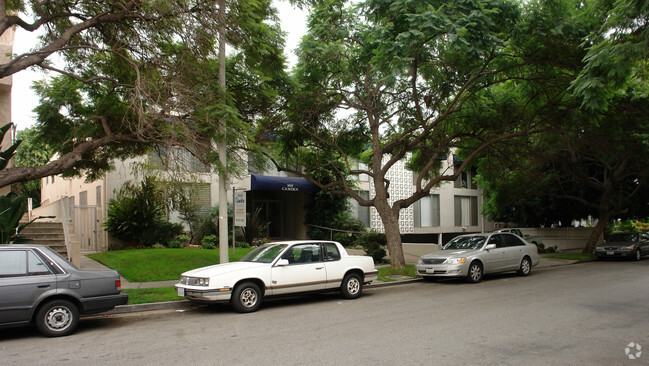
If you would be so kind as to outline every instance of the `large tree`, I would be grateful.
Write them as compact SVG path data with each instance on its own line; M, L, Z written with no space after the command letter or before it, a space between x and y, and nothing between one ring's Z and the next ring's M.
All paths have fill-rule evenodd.
M339 186L336 192L352 197L361 205L375 207L385 228L392 267L399 268L405 266L398 220L401 211L425 196L441 182L455 180L479 152L492 144L529 133L537 127L537 120L517 120L513 111L510 118L475 121L473 117L481 113L496 113L480 102L494 85L515 80L522 61L511 47L509 40L518 27L520 10L516 2L483 0L431 1L394 1L372 0L352 4L339 0L319 1L310 15L309 30L300 47L296 77L301 89L294 97L289 116L290 123L264 127L277 131L274 159L280 169L307 177L323 188ZM390 183L385 174L398 162L410 158L408 165L416 174L413 192L405 199L389 198ZM368 175L376 194L364 199L344 178L349 175ZM450 170L441 170L441 161L457 148L472 146L471 152L465 155L463 163ZM335 175L326 181L315 179L315 174L305 174L304 166L311 172L334 171ZM516 105L526 105L523 100Z
M584 248L584 252L591 252L609 219L623 215L645 214L647 210L646 187L649 172L644 161L649 151L645 142L649 130L647 88L647 54L646 5L643 14L641 4L631 1L619 1L614 4L599 1L583 2L571 1L545 1L532 15L536 20L537 33L544 36L535 40L544 55L550 55L539 78L542 82L540 90L546 95L555 95L555 110L560 112L554 120L552 131L529 140L519 146L490 151L503 159L494 159L492 154L480 160L482 183L488 197L485 207L494 219L514 219L523 224L562 222L567 225L573 219L580 219L591 215L600 219Z
M3 0L0 4L0 26L4 32L13 25L28 31L41 31L40 43L29 52L15 57L0 67L0 76L8 76L30 67L37 67L60 75L40 85L41 103L38 109L38 130L58 152L58 159L37 167L14 167L0 171L0 186L80 169L98 173L107 168L110 158L141 154L153 144L174 144L186 147L199 158L211 159L212 141L223 142L225 137L214 128L219 117L225 117L234 130L248 111L238 114L236 96L226 96L218 86L215 68L219 8L214 1L196 0L151 1L29 1L7 2ZM248 79L256 86L269 83L283 66L281 34L269 0L228 1L224 19L227 27L227 42L233 46L234 58L239 57L238 71L250 73ZM60 62L49 61L53 54L59 55ZM249 100L267 100L266 95L258 98L247 96ZM249 107L257 114L262 108ZM241 137L242 133L232 133L228 135Z

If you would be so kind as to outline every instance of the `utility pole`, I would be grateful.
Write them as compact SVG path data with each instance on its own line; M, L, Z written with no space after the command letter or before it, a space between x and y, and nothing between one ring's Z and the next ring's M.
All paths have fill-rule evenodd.
M227 165L226 154L227 150L226 139L226 122L225 117L221 117L219 124L219 132L220 140L218 144L218 152L220 164L219 175L219 241L220 263L229 263L228 248L227 193L226 180L227 182L226 169ZM219 14L218 13L219 45L219 84L224 106L227 101L226 94L226 46L226 35L225 18L226 0L218 0Z

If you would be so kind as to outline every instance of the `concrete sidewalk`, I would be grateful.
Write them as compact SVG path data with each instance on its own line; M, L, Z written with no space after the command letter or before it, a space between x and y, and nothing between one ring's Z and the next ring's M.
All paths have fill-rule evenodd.
M146 282L129 282L122 277L122 289L142 289L153 288L172 287L179 281L177 280ZM579 261L573 260L546 258L541 257L540 263L534 269L548 268L573 264ZM109 270L109 268L100 263L89 258L82 253L81 258L81 269L88 270ZM406 264L416 264L419 258L411 255L406 255ZM412 279L406 276L403 280Z

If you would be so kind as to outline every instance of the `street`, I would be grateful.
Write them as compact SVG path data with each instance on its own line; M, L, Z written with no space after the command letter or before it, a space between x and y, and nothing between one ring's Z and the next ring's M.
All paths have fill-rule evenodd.
M137 313L82 319L78 331L72 336L60 338L44 338L33 328L0 329L0 365L335 365L596 365L649 365L649 258L639 262L619 261L594 262L536 270L528 277L507 274L487 277L481 284L468 284L461 281L421 282L365 290L364 294L359 300L344 300L336 293L266 301L257 313L237 314L228 306L204 307L182 311L175 310ZM640 345L643 351L628 346L631 342Z

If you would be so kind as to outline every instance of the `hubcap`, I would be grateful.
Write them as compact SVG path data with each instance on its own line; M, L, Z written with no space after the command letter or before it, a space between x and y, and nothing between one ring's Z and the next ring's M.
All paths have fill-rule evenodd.
M478 265L475 265L471 266L471 278L475 281L481 278L481 270L479 266Z
M523 273L528 273L530 270L530 264L528 260L523 260L522 267L522 268Z
M241 294L240 298L243 306L248 308L252 307L256 304L257 300L257 294L254 290L250 288L246 288Z
M351 278L348 282L347 285L347 289L350 294L354 294L358 293L359 289L360 289L360 285L359 281L355 278Z
M68 327L71 321L72 316L68 308L63 307L59 307L50 310L46 316L46 324L49 329L55 331L60 331Z

